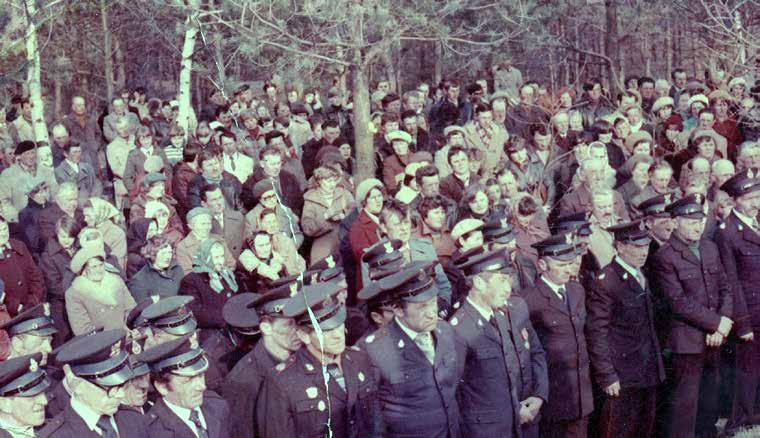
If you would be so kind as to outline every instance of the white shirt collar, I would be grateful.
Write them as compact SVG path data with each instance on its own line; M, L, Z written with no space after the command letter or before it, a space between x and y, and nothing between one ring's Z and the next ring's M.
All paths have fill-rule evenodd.
M732 211L740 221L744 223L747 227L753 228L753 219L739 211L736 207Z
M148 147L140 147L141 152L147 156L149 156L153 154L154 147L152 145Z
M34 430L32 426L26 427L9 425L5 423L0 420L0 429L8 433L11 437L16 438L32 437L36 436Z
M97 433L102 436L103 434L101 430L97 425L98 420L100 419L101 415L93 410L88 406L83 403L76 398L72 396L70 400L70 404L72 408L83 421L90 430ZM118 428L112 416L109 417L112 427L118 432Z
M559 292L559 289L562 288L566 291L566 287L563 285L558 285L549 280L548 278L542 275L541 278L545 283L560 299L564 300L564 295Z
M404 333L408 335L411 340L415 340L417 336L418 336L422 333L413 330L405 325L397 316L395 320Z
M639 276L639 270L633 267L623 260L623 259L616 255L615 260L621 267L622 267L631 275L635 277Z
M72 168L77 172L79 172L79 165L76 163L68 159L64 160L66 161L71 168Z
M190 420L191 410L174 404L169 401L164 397L163 400L169 409L178 417L198 436L199 436L197 429L194 423ZM203 427L208 431L208 427L205 418L201 409L199 408L194 409L198 412L200 421Z
M466 299L475 309L486 321L489 321L493 315L493 310L491 309L485 308L477 304L468 297Z

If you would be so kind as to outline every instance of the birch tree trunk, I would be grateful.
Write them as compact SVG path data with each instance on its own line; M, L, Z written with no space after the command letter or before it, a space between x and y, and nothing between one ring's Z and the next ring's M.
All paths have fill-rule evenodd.
M49 144L49 137L44 115L44 105L42 97L41 86L40 55L37 40L36 15L37 12L35 0L25 0L27 27L25 42L26 44L26 54L28 70L27 83L31 108L32 122L34 133L34 138L36 142L45 142Z
M368 76L367 73L368 68L364 63L352 66L352 84L355 139L356 156L357 160L356 179L357 184L365 179L374 177L375 172L374 153L374 149L371 132L369 131L370 113L370 102Z
M106 0L100 0L100 11L103 34L104 69L106 84L106 93L109 106L114 96L113 72L112 53L112 37L108 21L108 13Z
M180 68L178 92L179 113L177 119L177 124L184 129L186 138L190 136L191 129L194 129L195 119L191 105L191 88L192 66L192 57L198 32L197 21L196 15L200 8L200 0L191 0L187 2L189 8L186 23L186 29L182 51Z

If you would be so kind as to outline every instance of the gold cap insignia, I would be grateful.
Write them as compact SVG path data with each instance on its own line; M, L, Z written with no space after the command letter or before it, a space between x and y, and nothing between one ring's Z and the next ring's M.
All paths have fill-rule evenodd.
M192 349L196 349L199 348L199 343L197 335L197 333L193 333L193 335L189 338L190 346Z
M664 201L666 204L670 204L671 203L672 195L673 194L669 193L664 195Z
M394 250L393 246L391 242L388 242L384 244L384 246L386 254L391 254Z
M50 304L48 303L43 303L43 312L45 316L50 316Z
M289 287L290 289L290 296L293 297L297 295L298 291L298 281L291 283Z
M111 346L110 357L113 357L117 355L121 352L121 345L122 341L120 339L118 342Z
M330 256L325 259L325 261L327 265L327 267L331 269L335 267L336 265L334 258L331 254Z
M150 299L151 299L153 303L157 303L159 301L160 297L159 295L151 295Z
M305 391L308 398L313 399L318 395L318 389L315 387L310 387L305 389L307 390Z
M569 233L565 235L565 243L568 244L573 244L574 236L572 233Z
M137 355L141 353L142 352L142 348L138 342L134 341L133 341L131 346L131 350L132 354Z
M29 371L33 373L38 371L39 370L39 366L38 362L34 359L32 358L31 360L30 358Z
M694 195L695 200L698 204L702 204L702 195L698 193Z

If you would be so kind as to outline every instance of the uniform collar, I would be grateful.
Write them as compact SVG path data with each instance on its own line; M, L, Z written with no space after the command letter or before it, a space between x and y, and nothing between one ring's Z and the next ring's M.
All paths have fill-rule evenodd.
M35 435L33 427L25 427L9 425L1 421L0 422L0 430L7 432L12 438L35 437Z
M410 339L415 340L417 336L418 336L423 333L415 331L408 327L397 317L396 316L395 320L398 325L401 329Z
M163 401L169 409L171 411L180 418L183 422L192 424L190 420L190 416L192 412L192 410L177 405L172 403L163 396ZM200 421L204 428L208 429L206 421L202 411L200 408L196 408Z
M753 222L752 218L742 213L735 208L732 211L740 221L750 228L754 228Z
M633 267L624 261L623 259L618 256L615 256L615 261L626 271L631 275L637 278L639 274L639 270Z
M91 431L98 433L102 435L102 430L96 425L102 415L93 410L88 406L81 402L76 397L72 396L70 400L70 405L75 412L84 422ZM109 417L113 426L114 422L113 417Z
M484 308L473 301L467 296L466 301L487 321L489 321L493 315L493 310L491 309Z

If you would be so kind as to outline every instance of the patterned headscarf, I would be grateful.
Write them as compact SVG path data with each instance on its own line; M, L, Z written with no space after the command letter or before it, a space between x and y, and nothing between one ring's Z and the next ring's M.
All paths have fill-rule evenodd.
M227 266L223 266L222 270L217 272L213 265L211 254L211 250L216 244L223 245L223 241L215 237L211 237L203 241L195 254L193 261L193 272L200 273L204 273L208 274L211 288L216 292L220 292L224 289L223 280L233 292L238 292L238 286L233 273Z

